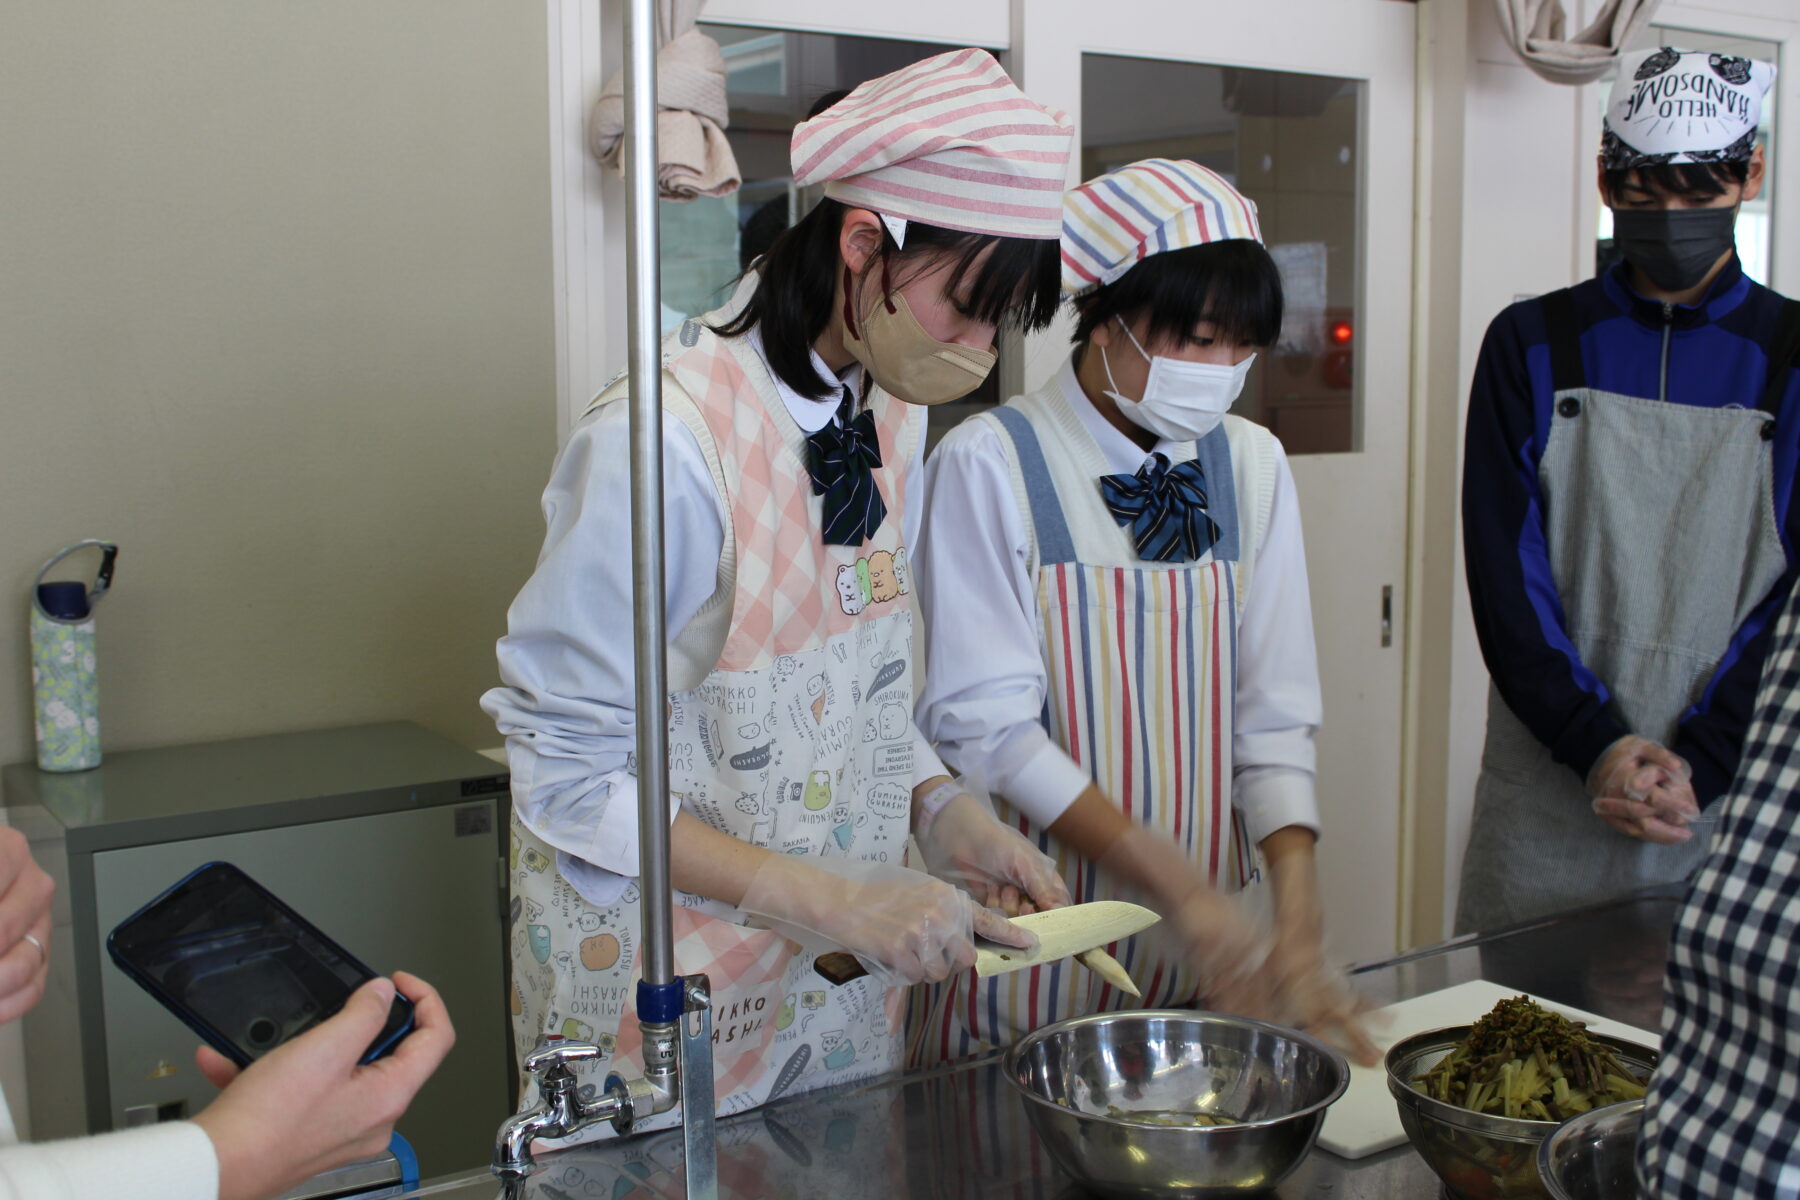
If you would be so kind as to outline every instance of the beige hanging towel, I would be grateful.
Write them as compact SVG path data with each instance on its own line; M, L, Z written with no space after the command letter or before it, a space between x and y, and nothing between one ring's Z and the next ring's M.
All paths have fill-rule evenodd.
M1550 82L1576 86L1597 80L1617 63L1621 55L1650 20L1662 0L1606 0L1592 24L1570 37L1562 0L1495 0L1506 40L1534 72Z
M694 27L704 0L658 0L657 99L658 103L659 195L665 200L688 201L700 196L725 196L738 189L742 178L723 130L728 124L725 60L716 42ZM602 163L620 167L625 127L622 72L607 81L593 112L590 128L591 148Z

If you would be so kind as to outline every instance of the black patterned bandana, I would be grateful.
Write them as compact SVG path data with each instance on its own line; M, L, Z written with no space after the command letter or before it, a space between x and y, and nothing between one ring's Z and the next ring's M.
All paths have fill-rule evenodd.
M1748 161L1755 147L1763 100L1776 75L1773 65L1742 57L1664 47L1625 59L1608 98L1600 158L1605 169L1631 169L1674 164Z

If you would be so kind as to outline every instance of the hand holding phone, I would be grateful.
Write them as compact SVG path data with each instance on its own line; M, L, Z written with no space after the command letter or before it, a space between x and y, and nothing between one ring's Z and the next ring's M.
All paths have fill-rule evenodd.
M400 971L392 981L374 980L353 993L340 1013L242 1070L206 1046L197 1052L198 1068L223 1093L193 1120L211 1139L219 1160L220 1200L266 1200L325 1170L382 1152L397 1120L452 1047L456 1036L443 1002L427 982ZM361 1051L384 1027L396 996L406 999L415 1015L415 1029L391 1054L374 1063L360 1063Z
M243 1068L339 1012L355 990L376 977L374 972L234 865L216 862L198 868L119 925L108 938L107 947L116 964L225 1058ZM368 1062L392 1051L414 1026L413 1002L396 991L386 1021L359 1061Z

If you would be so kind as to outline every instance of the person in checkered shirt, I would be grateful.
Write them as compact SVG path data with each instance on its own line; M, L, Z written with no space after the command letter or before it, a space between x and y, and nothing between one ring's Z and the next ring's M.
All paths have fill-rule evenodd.
M1643 1192L1663 1200L1712 1200L1719 1197L1800 1197L1800 886L1800 589L1788 597L1764 671L1742 766L1724 802L1717 838L1676 921L1666 987L1662 1060L1647 1097L1638 1166Z

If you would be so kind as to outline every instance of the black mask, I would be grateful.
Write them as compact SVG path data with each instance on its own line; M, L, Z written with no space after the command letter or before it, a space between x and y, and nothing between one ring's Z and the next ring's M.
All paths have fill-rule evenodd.
M1719 258L1735 244L1733 235L1737 207L1724 208L1674 209L1613 209L1614 241L1626 261L1643 271L1660 288L1671 291L1684 291L1700 283Z

